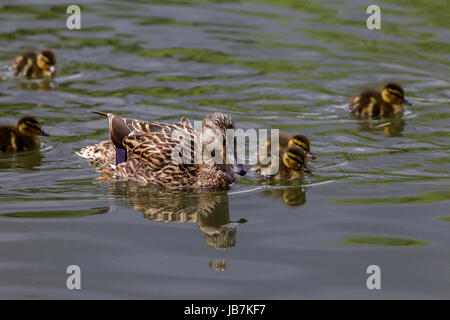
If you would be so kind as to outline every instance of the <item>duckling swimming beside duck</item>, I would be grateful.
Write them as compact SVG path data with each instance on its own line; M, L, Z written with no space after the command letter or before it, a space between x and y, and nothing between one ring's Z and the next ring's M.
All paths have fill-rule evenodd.
M41 124L34 118L30 116L24 116L18 119L16 126L8 124L0 125L0 152L10 152L25 151L37 148L40 144L39 136L50 136L41 129Z
M288 148L293 147L297 147L301 148L309 159L317 159L311 152L311 145L309 140L307 136L303 134L295 134L291 135L280 133L279 136L279 149L282 151ZM271 139L270 136L267 140L267 151L270 152Z
M403 113L404 109L404 105L413 105L408 101L406 100L403 88L399 84L393 83L387 83L381 91L370 89L365 90L351 100L349 107L349 112L359 116L386 116Z
M29 79L36 79L49 78L54 76L57 72L56 65L56 59L55 55L52 50L48 49L43 49L38 51L27 51L20 54L15 58L13 62L12 69L14 75Z
M295 146L293 147L289 147L286 149L280 149L279 159L282 161L271 162L265 165L258 163L255 167L256 174L262 177L266 178L270 178L276 180L292 180L300 178L304 173L312 174L312 171L306 166L306 162L307 156L303 149L299 147ZM276 166L278 166L278 171L276 167Z
M237 164L236 149L233 155L229 155L225 152L226 138L226 130L234 129L234 123L230 116L219 112L210 114L203 119L201 132L195 132L189 120L183 119L179 122L171 124L152 121L148 122L134 119L123 118L112 114L92 111L108 117L111 140L102 142L97 145L84 147L77 154L94 162L101 164L106 170L119 177L133 179L148 184L153 184L173 189L206 189L221 190L228 189L234 181L234 173L245 175L246 171L243 165ZM181 163L173 160L172 155L175 149L175 156L181 155L181 149L187 152L187 163ZM201 163L194 163L195 145L200 144L203 157ZM210 157L205 156L205 151L210 151ZM215 150L220 150L220 154L216 154ZM220 135L217 140L214 134ZM217 162L218 157L221 161Z

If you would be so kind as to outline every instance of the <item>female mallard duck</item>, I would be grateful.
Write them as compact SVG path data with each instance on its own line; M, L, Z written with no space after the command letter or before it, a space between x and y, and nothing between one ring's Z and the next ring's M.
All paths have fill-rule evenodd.
M44 136L48 136L48 134L43 131L39 122L34 118L30 116L22 116L17 122L16 126L7 124L3 125L0 125L0 152L9 152L24 151L33 149L38 147L40 143L39 135Z
M356 115L369 116L387 116L402 113L404 109L403 105L411 105L411 103L406 100L404 96L404 90L399 84L393 83L388 83L383 88L381 92L371 89L364 90L357 96L353 98L349 106L349 112Z
M258 175L262 177L271 178L275 180L291 180L300 178L304 172L305 173L312 174L311 170L306 166L306 155L302 148L295 146L280 151L279 158L272 158L272 162L264 165L259 163L255 166L255 170Z
M56 61L55 54L49 49L45 49L38 51L27 51L20 54L15 58L12 66L12 70L15 76L21 76L30 79L49 78L55 75L57 70L56 67Z
M108 113L94 112L109 117L109 127L111 140L101 142L97 145L84 147L77 154L101 165L108 171L116 176L133 179L148 184L153 184L174 189L207 189L222 190L227 189L234 181L234 172L244 176L246 172L243 165L237 164L236 151L231 155L225 152L226 140L226 130L234 129L234 123L228 115L218 112L210 114L203 120L201 133L196 132L189 121L183 118L179 123L170 124L155 122L149 122L132 119L124 118ZM199 144L202 152L201 161L197 161L197 144ZM216 154L216 150L221 152Z

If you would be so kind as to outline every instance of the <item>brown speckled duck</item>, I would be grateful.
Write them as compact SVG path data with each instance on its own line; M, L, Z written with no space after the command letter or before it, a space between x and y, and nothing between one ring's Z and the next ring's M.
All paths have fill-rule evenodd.
M0 152L10 152L25 151L37 148L40 144L40 140L38 136L49 136L41 128L41 124L34 118L30 116L24 116L18 119L16 126L9 124L0 125Z
M48 49L43 49L39 51L27 51L20 54L15 58L13 62L12 69L14 75L29 79L36 79L49 78L54 76L57 72L56 65L56 60L55 55L52 50Z
M94 112L108 117L111 140L103 141L98 144L84 147L76 154L99 164L116 176L124 178L130 178L146 184L152 184L173 189L200 189L221 190L228 189L234 181L234 173L245 175L246 171L243 165L237 164L236 151L232 156L224 152L226 143L226 129L234 129L234 124L230 116L219 112L213 113L206 116L202 123L202 132L195 132L189 120L183 118L180 122L172 124L150 121L150 122L120 117L110 113ZM194 163L195 147L199 143L204 159L199 163ZM176 155L187 157L192 163L178 163L171 160L174 149ZM218 133L219 139L215 138L210 132ZM206 156L205 150L210 151L210 157ZM215 150L222 150L216 157Z
M387 116L397 114L401 114L404 110L404 105L410 105L412 104L405 99L404 90L400 85L395 83L387 83L381 91L369 89L363 91L357 96L352 99L349 106L349 112L359 116Z

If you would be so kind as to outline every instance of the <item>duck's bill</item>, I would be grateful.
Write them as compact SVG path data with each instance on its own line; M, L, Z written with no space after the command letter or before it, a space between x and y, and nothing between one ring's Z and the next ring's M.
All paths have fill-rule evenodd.
M403 101L402 101L404 105L411 106L412 106L412 103L407 100L408 99L403 99Z
M301 168L303 172L307 173L312 175L312 171L307 167L306 167L304 164Z
M51 136L45 132L46 131L41 130L40 131L39 135L42 136Z
M308 158L312 159L316 159L316 155L315 157L310 151L307 151L306 154Z
M241 176L245 176L247 172L247 171L244 165L242 164L236 164L234 168L234 173L237 174Z

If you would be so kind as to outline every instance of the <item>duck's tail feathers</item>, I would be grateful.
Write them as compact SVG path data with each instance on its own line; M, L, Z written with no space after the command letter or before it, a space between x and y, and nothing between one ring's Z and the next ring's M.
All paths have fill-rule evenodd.
M91 110L90 112L94 113L108 117L109 116L108 113L100 112L102 111Z

